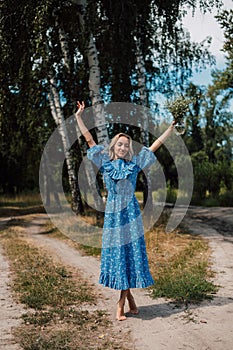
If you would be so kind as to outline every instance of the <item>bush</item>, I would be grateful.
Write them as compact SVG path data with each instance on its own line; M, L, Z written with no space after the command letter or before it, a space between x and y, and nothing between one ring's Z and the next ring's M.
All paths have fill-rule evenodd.
M210 207L219 206L220 204L218 199L211 196L209 197L208 197L203 201L203 205L207 207Z
M228 206L232 207L233 205L233 192L231 191L226 191L224 194L220 195L219 202L220 205L223 206Z
M158 202L164 202L164 200L169 203L175 203L177 198L177 189L172 188L169 186L166 190L162 189L158 189L158 190L153 192L153 199L157 201Z

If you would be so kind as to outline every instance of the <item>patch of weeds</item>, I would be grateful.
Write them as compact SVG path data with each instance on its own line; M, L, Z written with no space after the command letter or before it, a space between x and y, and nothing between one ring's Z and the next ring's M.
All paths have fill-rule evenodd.
M101 254L101 248L88 246L86 245L80 245L80 249L83 251L84 251L85 254L89 256L95 256L99 257Z
M20 340L21 347L25 350L88 350L127 350L122 341L118 343L112 340L110 334L103 329L99 332L94 331L91 329L86 329L86 332L82 332L78 331L75 327L65 326L64 325L59 328L55 330L40 330L40 332L31 327L30 331L30 335L22 330L17 330L17 335Z
M122 336L115 331L112 324L109 320L106 312L102 310L90 311L84 308L88 303L95 304L95 296L94 291L90 285L81 278L77 273L73 274L67 267L57 264L42 250L30 244L17 236L17 232L12 228L8 228L2 240L2 242L11 264L11 268L14 276L12 286L16 292L15 297L22 302L31 307L30 311L22 316L23 322L20 327L14 330L15 341L25 350L107 350L126 350ZM126 349L132 349L129 342Z
M155 284L152 288L152 297L163 297L168 298L180 303L199 302L205 299L210 299L217 292L218 288L211 280L214 275L209 266L209 252L207 243L200 238L181 233L178 229L175 233L168 234L163 231L163 227L159 227L150 232L147 236L148 254L153 276L155 280Z
M72 278L72 274L65 267L54 264L54 263L50 257L40 252L38 248L30 246L25 242L15 237L12 243L9 239L6 245L6 249L8 256L10 256L14 270L16 274L14 282L14 289L20 296L20 302L25 304L30 307L38 310L43 308L48 305L53 307L66 305L70 305L77 301L81 302L93 302L93 295L88 291L88 287L84 281L81 283L75 284Z
M74 340L76 335L74 331L66 329L54 330L49 332L45 332L41 331L38 334L38 330L31 328L29 332L22 329L15 332L15 336L20 340L20 346L25 350L77 350L77 341ZM79 350L86 348L80 344Z
M47 324L50 323L54 316L54 313L51 311L38 311L34 313L30 313L24 314L23 313L22 318L26 325L27 324L32 324L38 326L42 326Z
M206 277L207 272L205 263L200 263L193 266L189 268L179 269L175 268L174 269L172 265L164 269L156 280L153 292L153 297L165 297L173 299L177 301L186 303L191 302L199 302L205 299L211 299L213 295L217 291L217 287L212 282L207 280Z
M100 310L92 312L85 310L80 311L73 308L59 313L55 309L51 313L52 317L49 321L48 315L49 314L42 311L38 312L33 315L24 315L24 320L28 326L26 327L21 326L15 330L14 334L22 348L26 350L75 350L79 349L112 350L117 349L122 350L126 350L126 349L121 338L115 334L111 324L107 317L106 312ZM48 321L47 323L40 322L42 320Z
M42 326L49 325L51 322L56 323L65 323L74 325L78 327L81 327L88 323L92 329L101 324L106 326L110 324L110 321L108 320L106 312L102 310L97 310L92 312L92 313L87 310L81 310L74 307L69 308L55 309L53 308L48 311L41 310L33 313L31 312L22 315L22 318L25 324L29 325Z

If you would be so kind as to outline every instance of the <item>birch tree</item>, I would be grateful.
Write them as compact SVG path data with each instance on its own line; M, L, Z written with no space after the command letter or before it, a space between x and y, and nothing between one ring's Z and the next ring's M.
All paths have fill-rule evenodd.
M89 43L87 47L84 51L87 55L89 64L89 89L95 116L95 122L97 138L99 143L106 143L108 139L107 129L104 114L103 105L101 104L102 100L100 93L100 70L98 60L97 51L94 40L93 35L90 35ZM69 49L68 37L64 30L62 18L59 21L59 16L62 17L62 8L60 12L54 12L55 24L57 28L59 41L62 55L62 60L68 76L68 81L71 74L75 75L76 73L72 64L75 58L71 59L72 54ZM75 128L77 135L78 144L82 155L87 183L86 189L94 187L95 181L95 173L91 162L86 161L85 147L82 147L80 140L81 135L76 123ZM79 28L84 31L84 17L86 2L80 2L76 2L76 7L79 19ZM98 192L94 191L94 198L97 208L103 209L103 202L101 197L99 187ZM71 85L69 94L75 97L74 86ZM97 221L98 223L101 216L97 211ZM85 37L83 41L86 42ZM80 46L78 50L82 49ZM75 118L74 114L72 118Z
M68 135L65 125L65 119L62 111L59 94L57 90L56 83L54 77L50 77L49 82L50 88L50 92L48 93L48 97L52 115L56 123L59 128L59 132L61 136L64 149L65 157L70 185L71 189L72 203L72 207L73 211L77 214L83 213L83 208L81 199L81 195L79 189L77 175L74 168L72 156L71 151L71 146Z
M146 79L146 71L144 58L141 51L140 38L137 41L137 69L138 83L139 103L145 107L147 106L147 102ZM149 217L152 215L153 202L152 193L150 174L151 173L150 168L144 170L143 175L143 186L144 190L143 195L143 204L145 208L146 203L150 209ZM149 147L149 117L147 109L142 109L141 122L142 126L141 133L142 143L147 147ZM150 217L146 218L150 221Z
M101 85L100 74L100 69L97 50L95 41L93 33L89 33L87 40L88 43L85 52L87 56L89 69L89 78L88 83L90 96L94 113L94 122L96 129L96 133L97 139L99 144L107 145L109 140L107 129L107 125L104 111L103 102L100 89ZM75 0L75 2L79 7L79 17L81 30L82 34L87 33L88 24L85 21L85 17L87 4L87 0Z
M41 0L17 2L12 7L12 1L4 0L0 5L2 15L0 27L1 87L0 97L1 101L1 144L0 157L2 166L1 181L3 188L17 187L20 181L22 188L27 188L28 183L19 173L28 175L31 183L36 183L37 164L39 164L41 154L39 136L37 132L39 126L45 133L54 129L53 118L48 118L50 107L46 98L51 67L56 67L54 78L56 90L60 98L65 95L66 103L60 107L64 116L74 113L74 98L80 91L85 100L90 96L91 103L95 108L98 142L105 142L107 135L105 118L101 111L102 105L101 93L107 85L109 89L108 98L112 101L132 101L132 92L138 88L132 85L132 77L136 70L136 37L141 39L143 46L142 54L144 59L147 79L151 81L155 91L160 89L162 93L170 93L175 83L182 85L190 76L193 66L201 62L210 62L210 57L202 45L192 44L188 36L176 35L176 40L173 40L174 28L184 11L183 5L186 4L194 10L200 5L205 12L221 2L216 0L194 1L131 0L126 1L84 0L65 1L57 0ZM54 9L61 11L62 25L55 23L52 13ZM83 55L78 63L74 61L75 45ZM46 34L52 32L52 44L48 52ZM139 26L141 33L135 27L138 14L142 14ZM15 126L21 130L17 134L17 140L12 140L16 134ZM17 176L12 176L17 166L19 170ZM135 134L135 140L139 140L139 133ZM151 106L148 96L151 92L147 91L147 100ZM87 74L89 74L89 87L87 81ZM96 46L101 54L98 57ZM173 79L178 72L178 79ZM181 28L176 26L177 33ZM85 93L89 88L90 94ZM31 151L33 155L28 158Z

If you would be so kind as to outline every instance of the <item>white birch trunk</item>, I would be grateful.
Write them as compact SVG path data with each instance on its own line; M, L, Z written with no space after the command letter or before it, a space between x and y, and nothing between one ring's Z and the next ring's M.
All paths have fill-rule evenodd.
M89 71L89 88L93 111L94 111L94 122L96 129L96 133L98 144L102 144L106 147L109 143L109 139L107 131L107 125L104 111L104 107L100 91L101 82L100 79L100 70L98 58L98 54L93 35L91 33L88 46L86 50L86 54L88 59ZM87 0L74 0L79 7L79 19L80 23L81 31L84 31L85 27L85 12L87 4ZM91 184L96 181L96 176L94 170L92 166L88 165L87 172L89 172L88 176L88 180ZM103 208L103 202L101 197L97 195L94 199L98 207L99 208ZM85 163L86 167L88 162Z
M106 119L105 116L103 103L100 92L101 81L100 80L100 70L97 50L94 39L91 33L89 43L87 51L88 62L90 71L89 76L89 87L90 95L92 102L92 107L94 111L95 118L96 136L97 134L98 143L105 145L107 145L109 140L107 129Z
M66 33L62 27L58 27L59 34L59 38L61 49L63 56L63 58L64 64L69 74L71 71L71 62L69 53L69 49L67 39ZM82 146L81 148L80 146L82 157L84 160L84 165L86 177L89 186L85 187L87 188L93 186L93 182L95 181L95 174L93 166L91 162L86 162L85 159L85 155L83 152ZM101 196L98 196L94 191L95 197L94 195L94 200L98 208L103 208L103 202ZM81 134L77 124L76 125L76 130L78 141L79 142ZM97 218L97 222L98 220L100 218ZM83 27L83 22L82 25Z
M70 150L71 147L66 128L65 126L63 113L61 107L59 94L57 90L56 84L54 78L50 78L49 82L50 84L50 92L48 95L50 105L51 113L56 123L59 128L59 132L61 136L64 149L65 156L67 167L69 182L71 188L72 204L72 208L75 213L79 213L82 212L81 198L78 186L77 178L75 170L72 163L72 156Z
M69 74L71 71L71 60L70 60L68 44L66 34L63 28L59 27L59 39L61 47L62 55L63 53L64 64Z
M98 54L93 35L91 34L89 39L89 43L86 51L90 73L89 74L89 86L90 96L92 101L92 105L94 112L95 119L94 122L95 123L97 139L99 144L107 145L109 143L109 139L107 131L106 120L104 110L103 102L101 97L100 88L101 84L100 77L100 70L98 58ZM80 6L81 11L79 11L79 17L81 28L83 31L85 27L85 20L84 18L87 1L85 0L75 0L75 3Z
M140 49L140 45L138 45L137 52L137 64L138 82L140 101L140 105L146 106L147 97L146 90L146 76L145 61ZM149 212L148 218L146 218L148 221L148 226L150 223L152 214L153 206L152 192L151 179L151 172L149 167L144 171L143 182L144 191L143 196L143 202L144 208L147 203L148 208L152 208ZM141 116L142 130L141 132L143 144L147 147L149 147L149 125L148 114L146 110Z
M147 97L146 92L146 74L145 63L144 58L141 52L139 46L137 49L137 58L136 56L137 61L137 65L138 83L138 87L140 102L141 105L146 106ZM142 133L142 140L143 144L147 147L149 147L149 130L148 114L146 113L145 112L141 119L142 127L141 135Z
M96 183L96 176L92 162L88 161L86 161L85 155L81 147L81 152L84 164L85 172L86 177L89 189L94 187ZM101 209L99 210L102 211L103 211L104 206L102 198L99 194L98 196L99 188L98 191L94 191L94 200L96 204L97 208ZM76 125L76 131L78 139L81 137L81 133L78 127L77 122ZM97 217L97 222L99 219L99 217Z

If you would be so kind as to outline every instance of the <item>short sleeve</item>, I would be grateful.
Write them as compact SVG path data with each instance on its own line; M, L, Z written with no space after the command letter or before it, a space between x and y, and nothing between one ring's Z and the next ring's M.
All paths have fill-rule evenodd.
M100 145L95 145L87 150L87 158L93 162L98 168L99 169L101 168L104 163L104 162L109 161L109 157L105 150L104 146Z
M144 146L137 155L132 158L134 158L133 160L141 170L149 166L150 166L156 162L156 158L153 152L148 148Z

